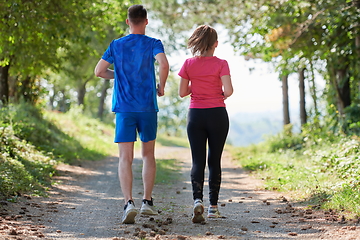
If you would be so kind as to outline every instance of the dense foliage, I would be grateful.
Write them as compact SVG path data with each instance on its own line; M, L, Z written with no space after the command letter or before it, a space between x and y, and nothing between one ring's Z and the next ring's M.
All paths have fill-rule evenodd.
M330 132L312 131L309 127L304 127L304 132L297 134L289 134L291 126L287 126L283 132L277 135L268 137L266 141L260 144L242 148L236 148L234 156L241 164L245 168L252 171L260 178L265 179L265 187L270 190L282 191L300 201L304 201L322 208L342 211L346 211L352 215L360 215L360 167L359 163L360 143L360 137L348 137L344 135L336 135Z
M74 163L81 160L92 160L101 159L117 150L115 144L111 144L113 137L113 126L107 126L96 120L89 119L81 115L79 111L75 109L65 114L54 112L44 112L37 108L28 104L21 104L19 105L11 105L7 108L2 108L0 114L0 198L5 197L16 196L25 192L31 192L37 194L43 194L46 187L50 184L51 178L55 172L54 166L60 162L67 163Z
M95 65L107 47L111 40L123 35L127 27L125 23L127 8L137 1L110 0L106 1L91 1L87 0L75 1L71 0L57 1L32 0L32 1L18 0L0 2L0 27L1 31L0 40L0 106L12 102L18 102L22 99L33 104L44 99L50 108L65 111L69 110L72 102L85 105L85 92L94 88L98 91L93 91L94 99L98 98L101 93L101 81L96 81L93 71ZM100 104L98 100L92 108L96 108ZM93 101L88 101L89 106ZM94 109L92 114L96 116Z
M189 31L201 24L210 24L221 29L225 28L235 51L249 59L260 58L273 64L283 82L284 114L284 124L288 123L285 115L288 114L286 81L283 77L293 73L299 75L299 84L306 79L306 94L310 96L310 100L305 107L305 93L303 87L299 86L301 101L300 107L302 124L306 124L308 114L309 120L350 133L359 132L358 123L360 119L358 113L360 109L360 72L358 67L360 63L360 2L356 0L326 0L322 1L302 0L259 0L251 1L233 0L207 0L167 1L154 0L146 2L155 13L156 18L161 19L163 23L162 27L179 36L184 35L185 39L189 37ZM318 121L329 114L336 120L332 126ZM319 81L325 81L325 91L321 93L318 89ZM179 46L175 40L172 45Z

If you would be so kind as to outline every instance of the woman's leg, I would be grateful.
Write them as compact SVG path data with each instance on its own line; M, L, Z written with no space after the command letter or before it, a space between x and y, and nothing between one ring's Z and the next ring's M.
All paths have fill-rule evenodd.
M229 120L227 112L225 108L214 108L210 109L208 117L209 120L207 125L208 133L208 143L209 147L208 152L209 181L209 193L210 205L217 206L219 194L221 182L221 158L223 150L226 140L229 128Z
M206 151L207 133L203 122L204 116L202 111L198 109L190 109L188 115L187 133L191 149L192 157L192 161L191 178L193 193L193 199L199 199L203 200L204 173L206 164Z

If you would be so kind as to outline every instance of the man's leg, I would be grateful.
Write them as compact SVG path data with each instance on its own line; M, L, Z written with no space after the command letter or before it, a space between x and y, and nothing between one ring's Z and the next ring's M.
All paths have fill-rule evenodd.
M125 203L125 205L128 201L133 199L132 196L132 187L133 179L132 166L134 155L134 142L121 142L123 143L118 143L119 151L119 159L118 172L121 189L124 197Z
M155 140L151 140L153 141L146 142L142 142L142 152L143 164L142 175L144 188L144 192L143 199L150 200L151 200L152 196L152 193L155 181L156 173L156 166L154 150L155 150Z

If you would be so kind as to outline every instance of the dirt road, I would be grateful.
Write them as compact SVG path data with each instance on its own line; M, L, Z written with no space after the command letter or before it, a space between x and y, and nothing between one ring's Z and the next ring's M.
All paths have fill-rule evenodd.
M360 239L360 226L354 221L341 219L341 215L331 212L316 211L312 209L307 210L291 202L288 197L279 193L261 190L261 181L253 178L238 166L225 154L223 161L223 177L220 195L220 211L226 218L218 219L207 219L206 224L195 224L191 223L192 203L190 177L190 150L185 148L171 147L159 147L157 151L157 159L177 159L182 167L183 179L175 184L160 184L155 186L154 195L154 201L161 214L154 217L149 217L137 215L135 225L121 225L121 218L123 203L117 175L117 158L113 157L97 162L85 162L78 166L60 165L59 170L61 175L54 178L55 184L49 192L50 198L34 197L22 197L18 203L3 203L3 210L0 210L0 239L107 239L111 240L126 239L176 239L180 240L213 239ZM141 205L142 188L140 172L141 162L138 154L134 162L135 179L133 192L137 208ZM204 194L205 205L209 204L206 184Z

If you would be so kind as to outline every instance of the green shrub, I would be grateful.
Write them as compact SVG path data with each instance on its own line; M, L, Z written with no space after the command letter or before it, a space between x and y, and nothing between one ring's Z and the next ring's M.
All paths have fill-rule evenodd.
M264 180L264 188L271 190L275 190L287 192L300 201L307 201L326 209L330 208L341 211L347 211L352 214L360 214L360 139L356 136L349 136L324 130L327 128L317 128L309 124L304 127L301 134L292 135L285 132L272 137L260 144L234 149L233 154L234 158L238 160L243 167L252 171L255 176ZM295 147L299 144L302 147Z
M50 185L51 178L55 172L54 166L60 162L71 163L81 159L92 160L102 159L106 156L117 152L117 146L113 142L113 127L103 124L96 120L88 118L78 112L63 113L47 112L40 109L34 106L23 103L24 104L12 105L0 109L0 198L11 198L25 192L36 194L44 194L47 186Z
M268 146L268 151L271 152L283 151L287 149L293 149L297 150L302 148L303 140L303 138L301 134L294 134L292 131L293 126L290 124L285 126L283 131L278 134L273 136L269 136L266 140L266 142Z
M359 217L360 215L360 189L348 185L344 185L341 189L332 193L331 197L329 197L322 207L325 209L336 209L340 211L345 211L350 214L350 215Z
M360 133L360 104L358 99L356 102L354 102L349 106L345 109L345 113L346 119L345 118L346 126L346 132L349 134L354 134L359 135Z
M360 185L360 141L356 139L346 138L346 137L339 140L339 142L331 144L330 147L324 147L320 150L321 149L306 152L307 155L313 159L315 164L319 165L323 171L329 172L338 178L342 180L353 187L359 187Z
M5 198L18 195L25 192L31 192L39 194L43 193L46 186L49 185L50 178L54 173L54 161L49 157L45 156L31 145L19 139L13 135L13 131L10 126L8 126L3 128L0 137L0 197Z

